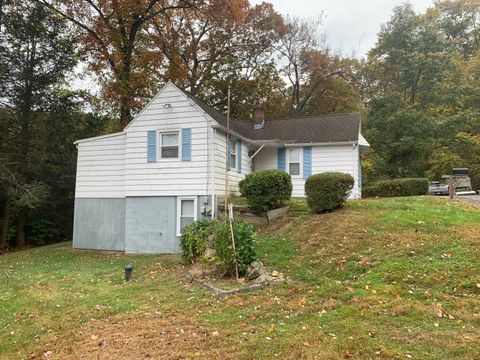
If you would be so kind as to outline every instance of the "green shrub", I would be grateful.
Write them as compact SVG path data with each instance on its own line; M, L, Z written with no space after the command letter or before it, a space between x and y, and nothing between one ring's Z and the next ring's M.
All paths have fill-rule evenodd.
M379 181L366 186L362 190L362 197L366 198L369 197L383 197L406 196L426 195L428 191L428 179L424 178L402 178L404 179L385 180Z
M235 243L235 251L234 253L231 235L230 224L227 222L220 223L215 234L215 243L214 247L216 251L216 255L220 263L223 272L227 275L231 275L235 274L235 258L237 262L240 276L241 275L245 274L248 266L257 259L256 248L256 235L252 225L244 221L235 221L233 224L233 228Z
M266 170L262 171L251 173L246 176L242 185L242 191L252 209L257 212L264 212L281 206L286 201L290 199L292 191L292 184L290 175L284 172L277 170Z
M217 220L204 219L193 222L182 229L182 235L180 241L182 252L182 257L185 263L193 263L202 257L208 247L213 245L213 237L219 224Z
M332 210L336 208L341 207L353 188L354 182L354 178L348 174L336 172L328 172L324 173L311 175L305 182L305 193L307 197L307 203L310 209L315 212L319 212L327 210Z
M59 239L60 234L55 224L47 219L39 219L30 221L28 225L29 235L29 240L30 244L38 246L45 245L53 242Z

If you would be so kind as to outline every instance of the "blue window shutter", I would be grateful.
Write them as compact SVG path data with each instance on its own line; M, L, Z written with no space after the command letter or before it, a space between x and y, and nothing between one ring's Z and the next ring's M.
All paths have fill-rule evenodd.
M151 130L147 132L147 162L149 163L156 162L157 144L157 131L155 130Z
M286 151L285 147L280 147L282 148L278 148L278 153L277 166L278 170L284 171L285 173L286 169Z
M305 146L307 147L303 147L303 176L305 180L310 176L312 175L312 147L310 146Z
M182 147L181 160L184 161L190 161L191 159L192 145L191 146L192 141L191 128L185 128L181 130Z
M242 145L241 140L238 140L237 145L237 172L240 173L242 172L242 166L241 168L242 158Z
M226 166L228 171L229 170L231 169L231 163L230 165L231 159L230 153L231 151L231 142L229 138L227 136L227 161Z

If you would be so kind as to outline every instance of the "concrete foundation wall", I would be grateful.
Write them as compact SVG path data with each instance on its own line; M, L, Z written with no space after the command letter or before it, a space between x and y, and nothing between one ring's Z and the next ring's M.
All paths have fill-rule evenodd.
M176 236L177 207L177 196L160 196L156 197L99 198L77 198L75 202L75 210L73 242L73 248L125 251L127 253L180 253L180 238ZM201 214L202 207L206 206L205 202L210 200L210 196L197 196L197 219L212 216Z
M75 198L74 221L73 247L83 249L117 250L122 252L125 247L125 198Z
M127 197L126 202L125 233L125 253L172 253L180 251L179 242L176 236L176 197L172 196L166 197Z

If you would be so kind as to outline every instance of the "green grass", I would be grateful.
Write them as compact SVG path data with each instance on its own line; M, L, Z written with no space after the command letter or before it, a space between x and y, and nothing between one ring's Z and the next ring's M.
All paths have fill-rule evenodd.
M309 214L303 200L292 199L291 223L276 230L260 229L259 252L268 267L285 273L289 279L288 283L251 294L244 294L220 301L213 299L209 293L185 282L185 270L177 258L169 256L129 256L73 250L65 243L0 256L0 357L7 359L19 358L53 349L53 358L69 358L67 349L75 344L75 349L88 348L83 329L99 332L97 322L107 327L104 336L108 336L110 316L125 320L125 330L140 334L149 323L155 328L159 327L143 314L176 314L174 318L162 315L162 329L172 329L173 336L167 331L155 340L173 342L169 353L157 354L159 358L188 358L200 351L199 357L215 358L234 354L234 358L362 358L395 359L404 358L425 359L480 359L480 252L480 211L462 204L425 197L374 199L348 202L345 208L335 212L317 215ZM135 264L135 282L123 283L123 266L126 262ZM85 358L96 358L103 353L97 349ZM188 331L205 333L204 337L195 337ZM135 342L118 351L129 352ZM190 329L178 334L178 325ZM216 352L219 347L225 349L227 355ZM217 331L220 335L214 338L209 335ZM184 335L186 341L177 341Z

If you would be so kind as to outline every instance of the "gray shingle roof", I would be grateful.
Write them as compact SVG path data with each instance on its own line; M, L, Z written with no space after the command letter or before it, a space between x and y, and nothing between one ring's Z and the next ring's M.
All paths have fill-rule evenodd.
M232 128L248 138L255 140L277 139L287 142L296 142L303 143L318 142L322 143L335 142L354 142L358 141L360 125L360 113L353 113L351 114L325 115L302 117L294 117L272 120L266 120L263 129L253 129L253 122L236 122Z
M312 142L316 143L341 142L357 142L359 138L360 122L360 113L352 113L348 114L343 114L323 115L299 117L291 117L279 119L266 120L263 129L253 129L253 121L231 121L230 126L231 130L251 140L278 140L289 143L308 143ZM227 127L227 121L226 116L187 92L182 90L186 95L223 127Z

